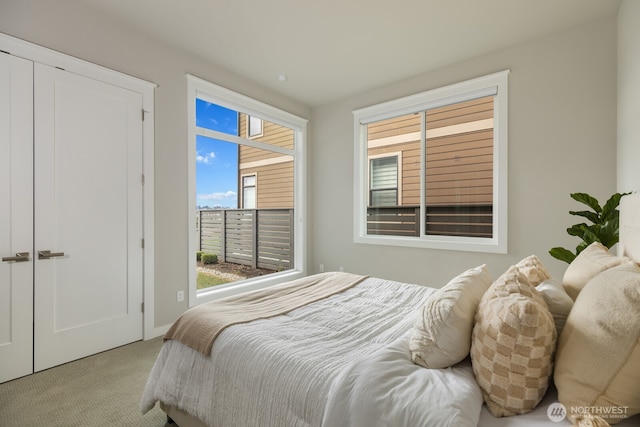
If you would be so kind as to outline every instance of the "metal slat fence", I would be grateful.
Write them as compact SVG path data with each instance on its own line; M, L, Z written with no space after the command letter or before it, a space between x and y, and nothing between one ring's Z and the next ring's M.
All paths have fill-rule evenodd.
M491 205L437 205L427 206L426 221L426 235L440 235L474 237L492 237L493 209ZM420 236L420 206L391 206L389 207L369 207L367 213L367 235Z
M198 248L203 252L216 254L221 262L227 262L248 265L254 268L262 268L277 271L293 269L294 239L293 209L205 209L197 211L197 228Z

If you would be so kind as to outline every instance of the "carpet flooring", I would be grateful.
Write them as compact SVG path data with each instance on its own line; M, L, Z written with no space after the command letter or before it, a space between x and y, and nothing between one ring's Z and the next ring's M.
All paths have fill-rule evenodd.
M161 427L165 426L166 416L157 406L143 416L138 409L139 402L147 376L154 362L162 344L162 337L147 341L140 341L14 380L0 384L0 426L7 427L89 427L110 426Z

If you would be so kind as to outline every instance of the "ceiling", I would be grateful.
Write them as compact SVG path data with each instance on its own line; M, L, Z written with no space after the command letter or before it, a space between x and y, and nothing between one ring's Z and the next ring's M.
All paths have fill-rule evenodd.
M617 13L620 0L319 0L75 0L89 5L100 13L109 15L157 39L208 60L246 78L259 83L311 107L322 105L338 99L458 62ZM279 75L286 75L286 81L279 80Z

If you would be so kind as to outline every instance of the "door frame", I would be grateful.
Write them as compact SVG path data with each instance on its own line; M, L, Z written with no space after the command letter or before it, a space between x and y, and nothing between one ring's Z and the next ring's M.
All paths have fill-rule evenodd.
M154 91L158 84L153 83L110 69L4 34L0 32L0 50L19 57L47 65L64 69L69 72L98 80L133 91L141 93L143 109L140 113L143 117L142 131L143 149L143 163L142 168L143 174L140 178L143 182L143 241L139 244L143 245L143 302L144 306L143 321L143 339L147 340L160 335L164 332L164 328L156 328L154 318L154 163Z

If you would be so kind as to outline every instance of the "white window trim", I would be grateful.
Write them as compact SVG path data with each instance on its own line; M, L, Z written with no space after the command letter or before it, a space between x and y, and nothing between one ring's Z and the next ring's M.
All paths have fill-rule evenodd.
M368 165L367 170L367 182L370 182L370 161L374 159L392 157L397 157L397 195L396 206L402 206L402 151L397 152L382 153L375 155L368 155L367 158ZM370 203L369 194L367 194L368 203Z
M307 120L189 74L187 74L188 152L188 207L189 211L188 230L189 306L192 306L243 292L260 289L290 280L306 276L305 250L306 234L306 180L305 176L306 164L306 146ZM229 286L221 286L197 292L196 287L196 238L195 234L196 224L196 170L196 135L202 135L224 140L235 141L252 147L265 149L294 157L294 210L295 216L294 227L294 269L237 282ZM293 149L286 149L257 141L238 137L197 127L196 120L195 102L197 98L211 102L236 111L256 116L268 121L288 127L294 131L295 144Z
M264 134L264 122L261 118L249 115L247 115L246 118L246 137L252 139L262 137ZM250 132L251 128L250 124L251 120L251 116L261 121L260 131L261 132L251 136Z
M353 111L354 122L354 243L454 250L495 253L507 253L508 208L508 79L509 69L496 73L371 106ZM424 214L421 219L421 237L412 237L377 235L367 235L368 167L366 125L373 122L442 106L488 95L494 95L494 189L493 238L479 238L424 235ZM424 190L424 141L422 146L421 186ZM425 205L424 191L421 191L421 207Z
M257 209L258 191L258 181L257 172L253 172L248 174L241 174L240 177L241 196L240 194L241 201L240 205L242 209L247 209L245 206L245 196L244 189L246 188L244 182L244 178L253 176L255 179L255 184L252 186L255 190L255 204Z

